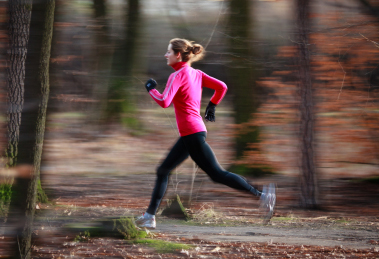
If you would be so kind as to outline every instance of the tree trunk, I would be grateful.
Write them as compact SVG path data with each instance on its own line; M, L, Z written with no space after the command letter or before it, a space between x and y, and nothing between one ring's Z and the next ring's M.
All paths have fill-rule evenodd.
M94 21L96 26L94 30L94 38L93 59L94 57L93 67L94 79L92 97L95 101L91 107L91 113L89 117L89 125L93 128L101 124L101 113L105 110L107 101L107 87L109 83L110 73L112 60L113 50L111 42L108 21L106 4L105 0L94 0Z
M132 77L132 71L134 64L134 57L136 50L140 16L140 11L139 0L128 0L128 7L126 23L125 40L121 40L118 46L114 51L111 76L110 85L108 92L108 101L106 111L106 119L115 118L119 119L121 123L132 128L139 128L139 120L135 117L136 107L131 91Z
M379 8L374 6L367 0L358 0L369 13L377 18L379 18Z
M316 169L314 161L314 118L313 111L312 90L309 43L310 24L309 11L309 0L297 0L298 16L297 15L298 33L298 59L299 79L300 101L300 137L301 159L300 163L301 171L300 181L301 189L301 205L306 208L317 208L318 204L317 197L317 186Z
M7 146L5 150L6 163L6 167L12 167L16 165L18 152L19 132L21 121L21 114L24 98L25 63L27 52L27 46L29 38L29 32L31 13L32 0L15 0L13 1L8 1L9 23L8 22L9 49L7 57L7 107ZM13 176L5 177L4 175L3 183L0 187L1 191L5 194L4 201L0 201L0 207L3 209L4 223L6 220L11 199L11 188L13 181Z
M22 234L26 221L25 213L25 209L27 206L27 192L24 190L27 190L33 174L33 167L30 165L17 165L10 170L14 172L14 177L15 181L12 187L12 194L11 203L8 220L4 226L3 230L8 230L5 233L6 236L12 236L12 242L9 247L10 251L8 252L12 253L10 258L24 258L19 245Z
M20 129L20 135L18 161L19 164L33 165L33 173L28 185L26 193L25 216L25 224L22 228L21 234L19 238L19 242L22 258L30 258L31 254L30 252L33 223L36 204L37 188L40 172L40 167L45 129L46 112L49 95L49 68L55 4L55 0L34 0L32 17L31 20L30 39L28 49L28 57L26 63L26 77L24 103L24 107L22 113L22 123Z
M31 15L32 0L13 0L8 2L9 6L9 49L7 73L8 75L8 110L7 114L8 126L8 146L6 150L7 166L15 166L18 152L19 129L21 122L21 113L23 105L24 97L25 62L27 54L27 48L29 36L29 31Z
M231 63L229 69L230 80L231 82L230 88L233 95L233 102L235 114L235 124L242 124L247 122L252 119L252 116L258 107L256 85L257 73L255 68L250 61L254 58L255 54L250 45L253 37L250 31L251 24L250 13L252 2L248 0L230 0L229 32L230 36L230 41ZM236 152L236 160L243 157L244 152L248 150L248 144L258 143L259 131L258 127L248 126L244 126L244 132L237 135L235 140ZM254 173L259 168L249 169L237 166L233 166L230 170L240 173Z
M99 18L107 16L106 15L106 9L105 0L93 0L94 7L95 13L95 18Z
M6 97L7 65L6 67L7 62L8 48L8 33L7 24L3 21L0 25L0 115L2 116L6 115L7 102ZM0 150L5 150L5 143L7 143L6 137L7 131L7 125L4 123L0 123ZM0 2L0 17L7 17L8 9L8 2Z

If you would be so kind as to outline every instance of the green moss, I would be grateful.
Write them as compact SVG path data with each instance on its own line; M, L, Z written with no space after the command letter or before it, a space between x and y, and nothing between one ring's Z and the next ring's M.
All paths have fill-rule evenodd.
M38 180L37 187L37 202L40 203L48 203L49 201L47 196L43 189L42 190L41 182L42 181Z
M180 199L179 195L175 195L177 196L175 198L168 201L168 206L163 210L161 215L170 217L183 219L188 220L191 218L187 212L186 211Z
M10 201L12 193L12 187L11 189L12 185L10 184L0 184L0 201L6 202Z
M10 184L0 184L0 218L6 218L8 213L12 194L12 185Z
M153 247L159 253L171 253L182 250L183 249L187 250L192 248L192 246L185 244L176 243L160 240L147 239L143 239L141 240L137 240L133 241L133 243L138 244L145 244L149 246L149 247Z
M131 218L123 217L122 218L113 220L113 229L117 231L124 236L125 239L132 239L137 238L139 234L137 229L132 219Z
M88 233L87 236L96 237L111 237L128 239L134 239L145 238L148 234L144 231L139 231L135 226L132 218L123 217L118 219L107 219L98 221L81 223L74 223L66 225L65 228L80 234L79 235L83 236L82 232L83 233Z
M25 9L29 11L33 10L32 9L32 5L30 4L25 4Z

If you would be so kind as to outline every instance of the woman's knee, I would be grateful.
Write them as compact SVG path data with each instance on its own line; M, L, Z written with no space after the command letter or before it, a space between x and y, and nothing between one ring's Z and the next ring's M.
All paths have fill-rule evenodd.
M213 182L220 183L225 183L225 178L228 172L224 171L220 171L220 172L208 174Z
M170 172L170 170L164 167L160 166L156 169L156 173L158 177L161 176L161 177L163 176L167 176Z

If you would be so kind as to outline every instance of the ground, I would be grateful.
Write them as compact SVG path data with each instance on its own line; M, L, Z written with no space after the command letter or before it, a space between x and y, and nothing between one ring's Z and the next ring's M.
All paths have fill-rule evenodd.
M337 177L321 178L320 201L322 205L319 210L305 210L298 207L298 178L292 174L278 174L260 178L247 176L247 180L259 188L270 182L277 183L277 204L274 216L268 225L263 225L258 208L259 201L252 196L212 182L203 172L197 171L193 186L191 186L192 172L197 170L189 159L172 174L168 190L160 209L165 206L166 200L178 194L194 219L187 221L157 216L157 229L150 233L150 239L171 242L158 245L138 243L114 238L88 236L84 233L76 232L69 228L71 223L83 224L106 218L116 218L124 216L137 217L147 208L155 180L155 168L177 137L170 121L158 120L149 126L149 130L138 136L126 132L112 131L100 135L83 134L83 129L67 124L67 129L62 129L67 115L55 118L61 125L55 129L51 129L45 144L46 152L43 170L42 183L50 198L51 204L40 204L36 214L32 252L33 258L188 258L379 258L379 189L377 183ZM222 165L227 166L232 160L230 134L231 128L211 124L208 140ZM8 236L0 236L0 258L7 254ZM219 123L228 125L229 116L220 116ZM191 245L176 248L171 243ZM163 118L173 115L169 112L160 114ZM150 132L154 127L155 133Z
M87 237L78 242L73 240L81 233L66 230L67 226L73 223L91 222L103 218L140 215L147 206L152 186L145 182L153 181L152 176L143 174L107 177L68 174L64 176L50 175L50 192L54 193L53 200L54 204L41 204L37 214L33 250L33 258L80 258L84 257L111 258L289 258L379 258L379 230L378 205L368 209L365 204L370 202L367 198L359 203L359 198L370 189L370 185L343 180L336 182L332 192L335 197L341 196L331 205L326 205L323 210L311 211L301 210L292 205L294 201L290 199L294 182L285 177L277 176L255 180L260 184L270 181L280 182L278 189L278 205L272 221L267 225L262 225L257 205L258 201L250 196L211 182L205 178L196 180L195 186L202 186L197 196L193 198L190 210L195 219L187 221L157 216L157 229L152 231L155 235L153 239L192 245L191 249L165 250L150 247L146 244L135 244L128 241L112 238ZM342 199L343 191L353 187L357 194L351 199ZM166 196L167 198L174 193L171 187Z

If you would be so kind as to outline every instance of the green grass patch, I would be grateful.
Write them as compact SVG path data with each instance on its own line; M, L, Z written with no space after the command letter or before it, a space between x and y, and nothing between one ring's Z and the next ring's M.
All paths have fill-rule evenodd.
M88 231L83 232L85 233L78 233L80 234L76 236L74 240L74 242L80 242L89 241L90 236L90 232Z
M131 241L135 244L145 244L150 247L154 248L159 253L171 253L176 252L182 250L182 249L187 250L191 249L193 246L185 244L175 243L161 240L145 239L139 239L141 240L137 240Z
M333 221L336 223L344 224L349 223L349 221L345 219L340 219Z
M280 222L293 221L296 219L292 217L274 217L270 220L273 221Z

